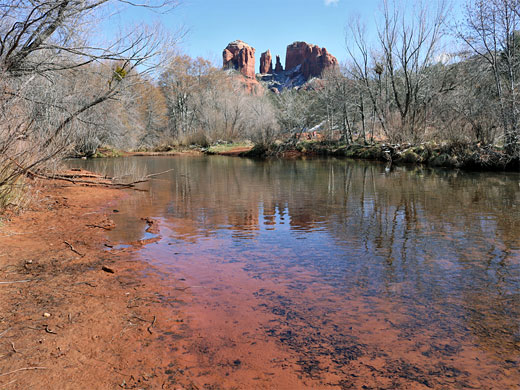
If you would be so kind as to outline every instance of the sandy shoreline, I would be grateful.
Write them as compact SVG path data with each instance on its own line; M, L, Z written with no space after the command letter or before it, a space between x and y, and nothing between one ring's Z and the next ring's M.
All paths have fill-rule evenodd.
M118 198L127 196L124 191L97 187L87 187L48 181L41 183L37 197L28 210L22 214L3 221L0 227L0 295L0 388L17 389L185 389L176 385L178 376L168 352L175 348L164 335L182 326L182 321L175 309L180 297L169 294L183 294L182 290L168 289L167 294L162 287L166 283L152 267L136 257L132 250L110 250L111 243L107 242L105 229L114 225L110 218Z

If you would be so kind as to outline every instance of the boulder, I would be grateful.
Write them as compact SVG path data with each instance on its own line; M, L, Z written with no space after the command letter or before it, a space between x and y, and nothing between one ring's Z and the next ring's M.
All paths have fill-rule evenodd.
M285 71L286 71L296 68L297 66L301 66L301 72L307 80L313 77L320 77L324 70L334 67L339 65L338 60L324 48L304 42L295 42L287 46Z
M255 49L244 42L239 40L230 43L223 51L223 69L233 69L237 70L247 78L255 79Z
M270 52L268 49L267 51L261 54L260 65L260 73L263 74L271 74L273 71L272 61L272 57Z

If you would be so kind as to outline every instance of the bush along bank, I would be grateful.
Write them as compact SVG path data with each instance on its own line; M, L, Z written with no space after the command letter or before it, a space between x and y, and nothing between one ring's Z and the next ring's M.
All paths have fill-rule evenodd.
M314 142L300 142L294 145L286 144L276 144L268 146L256 145L249 151L242 153L241 156L259 158L293 156L329 156L368 160L372 160L398 164L422 164L433 167L485 170L520 170L520 159L509 156L500 148L493 146L485 146L478 144L450 143L423 143L418 145L381 143L367 144L354 143L350 144L342 144L337 142L325 141Z

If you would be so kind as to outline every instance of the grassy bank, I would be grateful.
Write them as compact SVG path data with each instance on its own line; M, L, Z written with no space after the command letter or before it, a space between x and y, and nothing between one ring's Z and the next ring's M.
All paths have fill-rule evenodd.
M199 145L181 146L163 146L149 150L126 152L106 148L97 153L94 157L142 156L199 154L233 156L256 158L291 158L307 156L328 156L367 160L380 161L393 164L418 164L437 167L479 170L520 170L520 159L508 156L503 149L495 146L484 146L479 144L447 142L438 143L432 142L422 143L417 145L407 144L390 144L381 142L368 144L360 143L347 144L335 141L302 141L295 144L277 142L267 146L244 141L232 143L218 143L205 147Z
M496 147L477 144L447 143L423 143L418 145L377 143L371 144L343 144L338 142L324 141L305 141L292 145L282 144L267 146L257 145L247 152L240 154L244 157L265 158L272 156L288 157L303 156L331 156L357 159L381 161L394 164L423 164L427 166L453 168L487 170L520 170L520 160L509 157L502 149Z

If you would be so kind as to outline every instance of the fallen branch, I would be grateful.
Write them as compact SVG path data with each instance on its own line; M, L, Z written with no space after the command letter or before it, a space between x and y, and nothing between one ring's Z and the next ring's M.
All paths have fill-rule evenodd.
M151 174L144 176L144 178L137 180L139 181L127 183L128 184L141 182L141 180L152 178L172 171L175 169L171 168L173 169L170 169L156 173ZM125 176L121 176L112 178L112 180L116 180L120 179L124 177L131 176L129 175L123 175Z
M122 183L104 182L87 180L75 179L70 177L75 177L79 175L64 174L58 175L48 175L35 172L23 166L15 160L10 158L13 163L18 166L21 172L29 176L49 180L59 180L73 183L74 184L84 184L98 186L104 186L114 188L133 188L137 184L147 182L151 178L173 171L175 169L171 169L161 172L147 175L142 179L127 183ZM97 178L107 180L111 178L106 177L102 177L99 175L92 175L84 174L79 177L86 177Z
M17 165L22 172L32 177L49 180L59 180L73 183L74 184L83 184L103 186L115 188L131 188L140 183L147 182L151 178L173 171L173 168L162 172L147 175L142 179L141 179L128 183L122 183L104 182L87 180L75 179L73 178L78 176L86 178L97 178L106 180L111 178L95 175L84 174L78 175L65 174L55 175L48 175L35 172L23 166L15 160L10 158L13 163Z
M82 257L85 256L85 255L76 250L69 242L65 241L64 242L68 247L69 245L70 250Z
M148 182L150 178L172 171L172 169L166 171L148 175L141 179L126 183L101 182L99 181L75 179L71 179L63 176L57 175L48 176L27 171L29 173L33 176L43 179L54 180L58 180L70 182L74 184L84 184L98 186L103 186L113 188L122 188L120 189L128 188L132 188L136 185L141 183Z
M114 183L114 185L120 185L126 187L126 186L131 187L135 186L136 184L143 183L149 181L149 179L172 171L175 169L168 169L168 170L157 173L147 175L143 178L132 182L126 183L119 183L121 184Z
M115 185L114 183L107 182L103 182L88 180L72 179L65 177L64 177L57 175L47 175L31 173L31 175L32 175L41 179L54 180L59 180L73 183L74 184L88 184L93 185L110 186L108 187Z
M104 177L98 174L92 173L72 173L74 174L66 173L61 173L56 176L58 176L62 178L69 178L73 180L75 178L84 178L103 179L109 179L109 177L105 176ZM80 172L82 171L77 171Z

